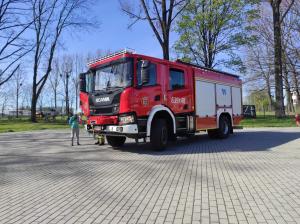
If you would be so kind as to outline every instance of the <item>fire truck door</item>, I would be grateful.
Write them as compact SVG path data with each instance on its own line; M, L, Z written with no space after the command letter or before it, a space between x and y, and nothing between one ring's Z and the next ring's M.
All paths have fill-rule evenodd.
M169 70L167 86L168 91L167 92L167 104L168 106L175 114L188 112L193 110L192 105L192 88L190 84L191 82L187 74L187 70L175 68L171 67L173 68L169 68Z

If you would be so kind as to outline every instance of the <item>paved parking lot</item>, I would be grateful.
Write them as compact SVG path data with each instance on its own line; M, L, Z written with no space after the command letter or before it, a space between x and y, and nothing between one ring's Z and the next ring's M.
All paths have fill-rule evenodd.
M247 129L239 131L227 140L211 140L205 135L196 136L189 140L181 139L162 152L153 152L150 145L129 143L119 150L115 150L108 146L94 146L92 138L82 132L82 146L70 147L69 132L63 130L13 134L15 133L0 134L0 223L152 223L300 223L300 129L295 128L273 129Z

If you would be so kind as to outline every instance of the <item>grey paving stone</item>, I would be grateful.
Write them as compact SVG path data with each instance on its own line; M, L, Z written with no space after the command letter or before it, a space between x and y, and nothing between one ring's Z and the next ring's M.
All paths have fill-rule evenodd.
M211 140L204 133L189 139L180 139L162 152L154 152L149 144L134 145L130 139L123 148L115 150L108 146L94 146L92 138L81 131L81 146L69 147L69 130L0 134L0 223L119 223L271 223L300 223L300 128L267 128L263 129L248 129L240 130L226 140Z

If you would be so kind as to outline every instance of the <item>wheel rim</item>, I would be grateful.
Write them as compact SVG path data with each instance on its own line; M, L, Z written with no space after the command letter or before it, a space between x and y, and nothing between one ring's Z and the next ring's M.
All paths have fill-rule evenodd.
M223 134L227 135L226 134L228 133L229 129L228 123L225 121L223 121L224 128L223 131L224 129Z

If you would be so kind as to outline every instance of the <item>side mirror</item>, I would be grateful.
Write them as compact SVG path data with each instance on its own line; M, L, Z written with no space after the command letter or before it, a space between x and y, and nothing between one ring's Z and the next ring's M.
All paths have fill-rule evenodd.
M81 92L86 92L86 73L83 73L79 74L79 87Z
M149 83L150 79L150 62L146 60L142 60L144 61L141 61L141 81L142 85Z

